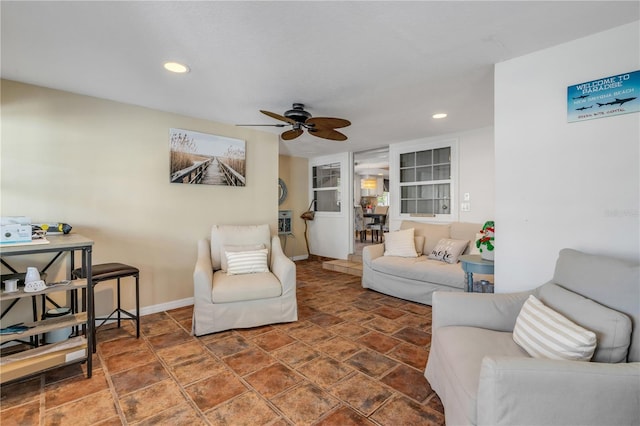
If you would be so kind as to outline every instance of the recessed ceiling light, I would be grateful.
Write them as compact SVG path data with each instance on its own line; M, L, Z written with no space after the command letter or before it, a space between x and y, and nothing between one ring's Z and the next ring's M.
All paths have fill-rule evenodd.
M186 73L190 71L189 67L185 65L175 62L167 62L164 64L164 68L169 71L176 73Z
M447 117L447 114L445 113L437 113L433 115L432 118L437 119L441 119Z

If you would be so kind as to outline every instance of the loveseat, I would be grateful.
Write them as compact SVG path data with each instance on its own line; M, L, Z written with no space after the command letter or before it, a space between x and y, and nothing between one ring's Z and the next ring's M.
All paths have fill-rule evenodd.
M487 294L437 292L433 294L432 341L425 376L442 401L447 425L640 425L640 267L632 262L566 249L559 252L553 279L530 292ZM592 340L582 340L581 336L591 336ZM535 306L534 314L528 309Z
M461 242L466 242L464 248L460 254L467 254L471 252L475 242L477 233L482 229L482 224L458 222L447 224L435 224L412 221L402 221L399 231L405 231L413 229L413 242L418 256L399 256L389 252L386 243L367 246L363 248L363 265L362 286L392 296L425 304L431 305L433 292L437 290L457 292L465 290L465 274L455 258L452 263L441 260L430 259L429 256L443 238ZM391 233L386 235L387 240L392 237Z

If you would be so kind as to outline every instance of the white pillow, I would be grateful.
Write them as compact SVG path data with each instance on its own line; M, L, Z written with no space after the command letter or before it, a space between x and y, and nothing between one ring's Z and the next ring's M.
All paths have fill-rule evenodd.
M222 248L221 265L221 269L226 272L228 268L226 252L240 252L260 250L266 248L264 244L249 244L245 245L226 245Z
M580 326L545 305L534 296L530 295L521 310L517 318L513 333L513 339L520 346L532 357L561 360L589 361L592 357L596 347L597 341L595 333Z
M385 247L384 256L413 257L418 257L415 247L414 236L414 228L409 228L409 229L387 233L384 233L384 245Z
M442 238L431 252L428 257L432 259L443 261L452 264L458 263L458 258L464 251L467 247L469 242L468 240L457 240Z
M225 254L227 261L227 274L229 275L268 272L267 257L268 249L265 249L249 251L233 252L226 251Z

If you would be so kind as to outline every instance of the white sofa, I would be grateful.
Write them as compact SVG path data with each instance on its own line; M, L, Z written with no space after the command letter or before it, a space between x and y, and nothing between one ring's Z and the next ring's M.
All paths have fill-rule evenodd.
M295 264L283 253L278 235L271 236L269 226L265 224L252 226L212 226L211 238L198 241L198 256L193 275L194 285L194 305L192 327L192 333L196 336L237 328L249 328L268 324L297 321L296 276ZM267 259L268 271L253 273L233 274L227 273L225 251L248 251L257 248L268 249Z
M433 302L432 339L425 376L442 401L447 425L640 425L640 268L637 264L603 256L588 254L565 248L559 254L553 278L547 283L531 291L511 294L483 294L435 292ZM521 309L531 294L548 307L582 327L595 333L597 344L591 362L560 359L532 358L524 348L514 342L513 334ZM577 340L567 339L570 344Z
M376 245L366 246L363 250L363 265L362 286L392 296L425 304L431 305L433 292L437 290L444 291L465 291L465 275L459 263L450 264L439 260L428 259L428 255L442 238L470 241L463 254L468 254L474 246L477 233L482 229L482 224L457 222L446 224L435 224L412 221L402 221L400 230L414 228L415 241L417 251L424 254L414 258L408 257L386 256L384 243Z

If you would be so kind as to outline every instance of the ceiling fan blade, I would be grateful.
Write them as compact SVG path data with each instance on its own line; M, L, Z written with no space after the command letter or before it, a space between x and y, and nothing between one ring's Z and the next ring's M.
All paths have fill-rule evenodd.
M236 124L236 126L265 126L280 127L284 127L288 125L286 124Z
M288 130L284 132L280 135L283 140L291 140L296 138L300 136L303 132L303 130L298 128L299 129L294 129Z
M286 122L290 124L297 124L294 120L272 112L264 110L260 110L260 112L268 116L278 120Z
M305 123L307 125L312 125L316 128L321 129L333 129L345 127L351 125L351 122L347 120L339 118L327 117L313 117L306 120Z
M309 134L320 138L338 141L343 141L347 140L347 136L335 130L331 129L325 129L319 128L321 129L310 128L312 129L308 129Z

